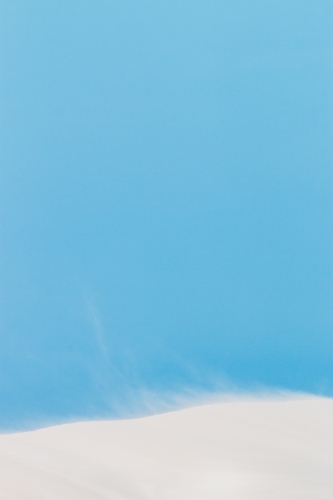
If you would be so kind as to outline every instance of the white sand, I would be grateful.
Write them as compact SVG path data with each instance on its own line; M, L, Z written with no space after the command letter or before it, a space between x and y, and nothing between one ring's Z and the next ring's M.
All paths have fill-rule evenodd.
M39 500L68 499L149 500L272 500L333 500L333 399L319 398L275 400L268 399L224 402L133 420L89 422L57 426L36 431L0 436L0 500Z

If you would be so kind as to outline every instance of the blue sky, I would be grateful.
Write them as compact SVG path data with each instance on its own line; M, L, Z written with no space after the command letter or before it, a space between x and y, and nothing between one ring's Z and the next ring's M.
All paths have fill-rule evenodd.
M124 400L144 388L157 393L230 387L251 390L265 386L333 395L332 288L332 78L333 6L329 0L253 0L157 1L102 0L0 0L1 116L1 271L0 378L1 426L23 425L37 419L59 419L111 415Z

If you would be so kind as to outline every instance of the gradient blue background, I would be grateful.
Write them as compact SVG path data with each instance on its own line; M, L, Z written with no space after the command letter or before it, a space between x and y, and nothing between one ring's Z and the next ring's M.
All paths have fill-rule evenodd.
M159 393L195 390L281 388L333 395L332 137L333 3L329 0L167 0L0 0L1 113L1 302L0 347L0 427L22 426L40 420L114 415L143 389Z

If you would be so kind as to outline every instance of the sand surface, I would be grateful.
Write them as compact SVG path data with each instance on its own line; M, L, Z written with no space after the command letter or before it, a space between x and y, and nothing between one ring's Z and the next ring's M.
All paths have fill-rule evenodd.
M333 500L333 398L302 398L297 399L276 400L268 399L232 401L193 407L188 409L133 420L87 422L61 425L30 432L0 435L0 500L78 500L93 499L124 500L240 500Z

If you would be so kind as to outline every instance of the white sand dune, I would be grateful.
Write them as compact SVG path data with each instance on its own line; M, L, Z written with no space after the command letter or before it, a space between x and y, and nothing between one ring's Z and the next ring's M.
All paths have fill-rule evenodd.
M128 420L89 422L62 425L34 431L0 436L0 500L7 500L76 500L92 499L125 500L291 500L333 500L333 398L309 398L277 400L268 399L233 401L211 404L144 418Z

